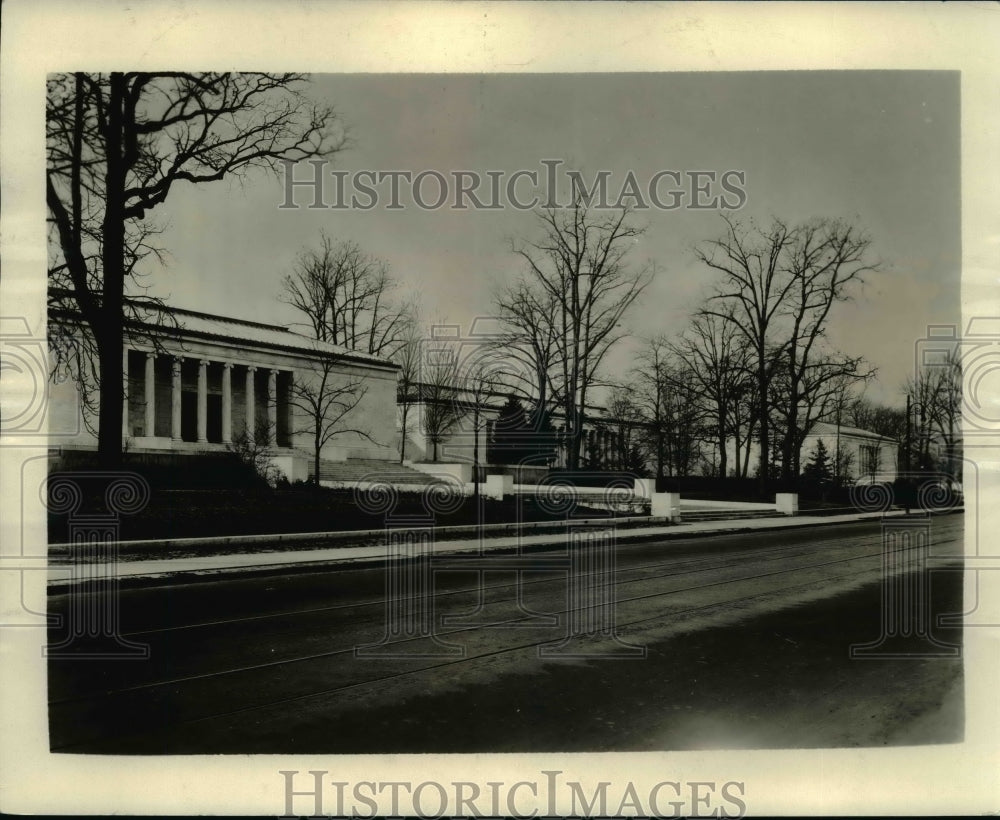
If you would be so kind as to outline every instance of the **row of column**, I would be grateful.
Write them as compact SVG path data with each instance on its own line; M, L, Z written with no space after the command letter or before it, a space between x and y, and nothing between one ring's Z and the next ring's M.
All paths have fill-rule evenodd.
M182 357L174 356L172 360L171 377L171 440L178 442L182 440ZM146 352L144 376L145 396L145 408L144 431L147 437L155 434L155 353ZM200 359L197 386L197 443L208 443L207 432L207 405L208 387L207 370L210 360ZM222 443L232 443L232 362L222 362ZM277 369L268 369L267 407L268 413L267 444L276 445L277 427ZM246 400L245 415L247 436L253 441L255 435L256 421L255 366L248 366L245 375L245 392ZM129 370L128 359L129 349L125 348L123 359L124 389L123 436L129 437Z
M622 433L600 428L584 431L584 437L581 454L585 459L591 452L596 453L598 463L604 467L615 462L622 440ZM565 466L567 453L565 426L556 427L557 449L557 466Z

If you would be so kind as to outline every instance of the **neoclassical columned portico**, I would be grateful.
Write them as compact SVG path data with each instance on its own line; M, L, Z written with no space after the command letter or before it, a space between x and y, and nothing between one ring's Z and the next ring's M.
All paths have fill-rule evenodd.
M259 436L266 437L261 443L279 447L290 446L291 388L294 375L291 369L267 368L265 378L262 367L252 364L126 348L123 354L124 407L123 437L143 439L168 438L172 446L188 443L207 446L232 444L236 433L243 433L252 441Z

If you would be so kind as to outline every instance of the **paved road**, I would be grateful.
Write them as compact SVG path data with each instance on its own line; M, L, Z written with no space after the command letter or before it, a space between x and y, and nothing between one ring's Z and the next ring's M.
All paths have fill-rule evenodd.
M882 537L877 521L852 524L619 546L614 586L619 643L593 638L572 645L577 655L539 658L539 646L559 644L578 602L568 594L565 571L536 568L559 553L534 553L519 585L511 572L458 570L437 574L434 603L438 639L412 639L381 648L382 657L356 657L355 647L380 643L386 631L385 571L380 568L345 568L126 589L120 594L120 625L128 640L149 645L148 660L50 659L50 738L53 751L113 753L207 753L559 751L858 746L959 740L962 734L961 657L849 659L849 645L875 641L881 632ZM962 517L955 515L932 518L933 552L960 568ZM933 615L962 611L960 572L945 571L932 574ZM50 612L65 615L69 604L98 605L59 591L50 595ZM578 654L644 648L642 658L579 657ZM960 628L935 631L941 643L960 644Z

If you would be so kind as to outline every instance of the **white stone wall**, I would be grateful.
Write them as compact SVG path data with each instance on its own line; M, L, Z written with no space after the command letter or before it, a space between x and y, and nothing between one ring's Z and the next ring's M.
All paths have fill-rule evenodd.
M273 371L278 371L274 378L276 386L282 380L316 380L316 362L304 354L239 346L239 342L217 342L186 338L182 346L170 340L156 356L152 414L155 435L147 435L146 368L147 349L130 354L129 386L133 394L124 428L129 449L174 449L188 452L225 450L225 432L233 439L246 427L245 383L247 368L255 367L255 418L268 419L268 408L264 398ZM398 438L396 426L396 370L345 362L334 368L345 379L364 381L365 393L358 405L343 419L342 426L366 431L373 441L357 433L341 433L324 447L323 457L360 457L387 460L398 460ZM173 409L172 364L178 356L185 362L180 385L189 395L197 386L199 362L207 360L205 384L206 402L218 402L223 392L223 363L230 363L230 430L210 432L208 441L179 441L171 438ZM96 437L88 430L82 419L82 403L76 382L51 380L47 386L48 428L53 446L96 447ZM286 454L296 449L311 457L314 447L301 411L278 404L278 412L286 412L289 444L275 449ZM192 407L184 409L185 428L190 431Z
M878 446L880 451L880 467L876 475L876 481L892 481L896 476L898 446L895 442L874 440L841 432L840 447L842 453L848 453L852 456L848 474L856 481L870 480L870 474L862 475L860 471L862 461L861 448L870 445ZM810 434L806 437L800 454L800 468L805 469L819 440L823 441L828 453L832 470L837 449L837 433ZM759 445L755 441L750 443L750 454L748 476L754 476L759 462ZM728 463L727 469L731 472L736 468L735 451L735 441L729 440L726 447ZM745 457L745 449L740 452L740 465Z

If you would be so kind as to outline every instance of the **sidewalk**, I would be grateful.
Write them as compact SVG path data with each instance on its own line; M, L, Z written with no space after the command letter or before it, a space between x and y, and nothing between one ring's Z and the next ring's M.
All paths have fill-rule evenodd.
M306 571L310 568L326 568L343 565L354 567L384 562L387 548L382 543L371 545L204 555L179 554L172 557L130 559L124 556L115 566L115 575L121 580L184 578L189 581L199 577L216 580L219 576L284 571ZM648 540L676 540L742 532L775 530L837 524L904 515L901 510L885 513L856 513L841 515L746 519L617 529L616 538L618 543ZM437 542L434 549L435 554L446 555L476 552L509 552L519 549L533 551L549 546L565 543L566 533L546 533L535 535L509 535L486 538L470 538ZM107 571L106 565L96 564L72 565L55 563L48 566L49 587L68 587L72 582L70 575L73 569L78 578L101 578ZM593 527L614 519L588 521ZM227 542L233 546L240 544L240 539L234 537ZM268 537L254 536L253 543L260 543ZM270 536L272 544L281 536Z

